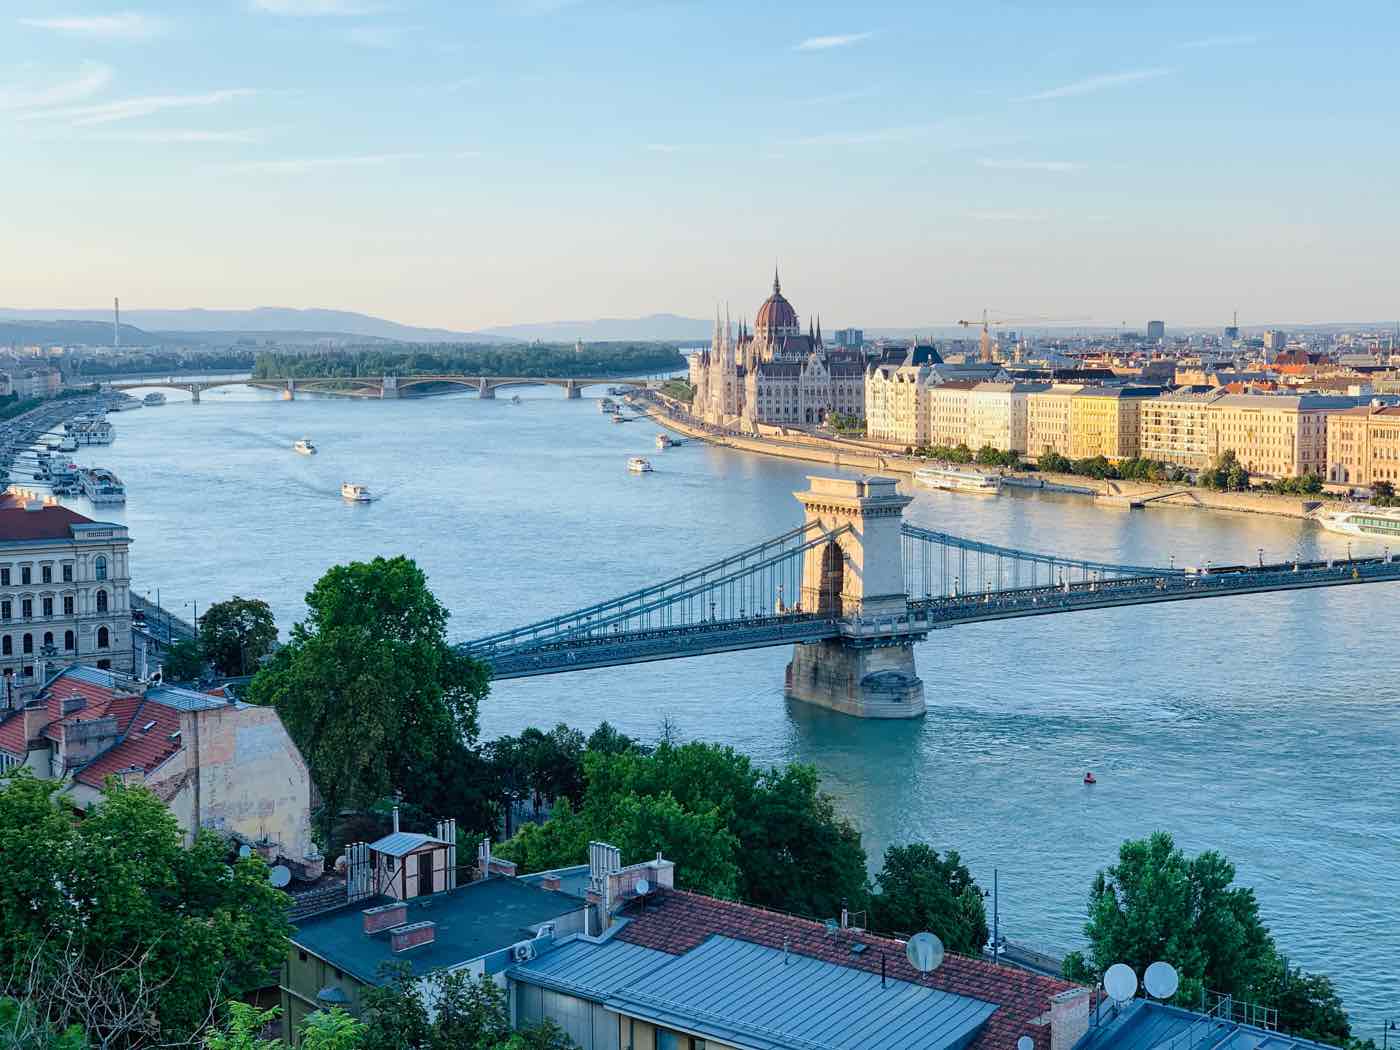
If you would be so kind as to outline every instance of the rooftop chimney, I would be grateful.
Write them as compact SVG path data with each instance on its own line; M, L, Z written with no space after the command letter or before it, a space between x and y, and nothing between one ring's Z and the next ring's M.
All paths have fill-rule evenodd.
M396 834L400 832L400 813L399 806L395 804L392 811L392 831Z
M1090 988L1079 987L1052 996L1050 1003L1050 1050L1070 1050L1088 1030L1090 1012L1091 992Z
M362 911L363 921L363 932L367 935L373 935L387 929L403 925L407 916L407 907L404 903L400 902L366 909Z
M424 944L432 943L435 939L435 923L431 921L426 921L398 927L390 931L390 942L392 951L399 953Z

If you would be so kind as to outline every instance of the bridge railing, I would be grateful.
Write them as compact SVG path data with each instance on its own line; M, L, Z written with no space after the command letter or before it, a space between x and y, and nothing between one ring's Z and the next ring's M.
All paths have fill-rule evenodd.
M796 606L800 597L804 559L809 551L826 544L850 529L848 525L829 532L813 521L764 542L667 581L552 618L469 642L462 647L468 654L482 658L513 649L538 649L626 632L741 620L766 613L782 604Z
M1128 565L1062 557L1057 555L1013 549L964 538L906 523L902 528L906 588L911 597L1012 591L1042 585L1051 586L1077 579L1082 582L1103 579L1181 574L1183 570Z

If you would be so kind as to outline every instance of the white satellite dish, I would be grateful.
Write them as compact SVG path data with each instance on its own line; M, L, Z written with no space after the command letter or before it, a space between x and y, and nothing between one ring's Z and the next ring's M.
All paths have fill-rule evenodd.
M291 882L291 874L290 870L287 866L279 864L271 868L269 872L269 880L272 886L279 888L284 888Z
M639 896L644 896L648 894L651 888L649 882L645 879L639 879L634 886L634 893Z
M1156 961L1149 965L1144 973L1143 984L1148 994L1153 998L1164 1001L1173 997L1179 988L1179 975L1172 965L1164 961Z
M241 844L238 849L238 854L240 858L246 858L251 856L252 851L250 846L246 844Z
M1108 968L1103 977L1103 987L1110 997L1117 1003L1122 1003L1132 999L1137 991L1138 984L1137 977L1131 967L1123 963L1117 963Z
M1017 1050L1034 1050L1034 1039L1027 1035L1023 1035L1017 1039Z
M906 955L912 967L922 973L928 973L938 968L944 959L945 951L941 940L934 934L927 932L920 932L909 939L906 946Z

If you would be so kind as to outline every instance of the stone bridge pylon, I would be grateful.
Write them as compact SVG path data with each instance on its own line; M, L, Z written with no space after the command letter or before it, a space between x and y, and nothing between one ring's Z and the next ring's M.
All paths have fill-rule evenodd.
M841 530L830 542L807 552L803 565L802 610L837 615L844 622L841 636L795 645L786 673L785 691L789 697L862 717L909 718L925 713L924 687L915 669L913 643L926 634L883 630L878 625L907 619L909 601L903 574L902 515L912 499L899 493L895 478L871 477L855 480L811 476L808 489L794 494L805 510L806 522L819 524L826 531Z

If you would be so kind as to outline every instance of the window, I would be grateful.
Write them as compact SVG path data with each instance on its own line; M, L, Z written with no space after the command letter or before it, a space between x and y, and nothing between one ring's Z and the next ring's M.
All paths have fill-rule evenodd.
M102 659L97 662L98 669L105 670L111 669L111 660L107 659Z
M99 580L107 580L107 560L105 556L98 556L94 563L94 579Z
M27 633L23 635L22 642L22 652L25 654L31 654L33 651L33 636Z
M100 649L106 649L110 647L110 634L109 630L105 625L98 628L97 637L97 647Z
M96 612L103 613L108 611L108 596L106 590L98 590L96 594Z
M13 654L13 640L11 636L6 634L0 642L0 655L8 656Z
M42 645L47 646L52 646L54 643L54 636L52 632L45 632Z
M54 613L54 600L52 596L46 596L41 599L42 605L42 613L44 617L51 617Z
M73 582L73 567L72 563L64 563L62 566L62 578L63 582Z
M74 614L74 597L71 595L65 595L63 598L63 611L65 616L70 616Z
M21 612L23 617L27 619L33 617L33 602L32 598L24 598L21 602Z
M302 962L306 962L308 958L307 952L303 950L299 950L298 953L299 960Z
M32 581L32 570L30 566L23 566L21 569L21 583L28 586Z
M52 583L52 566L49 564L44 564L41 568L41 582L46 583Z
M0 619L7 620L12 618L13 609L11 600L0 601Z
M0 568L0 585L7 586L11 585L11 571L9 567Z
M65 631L64 640L64 647L65 651L73 651L75 647L75 633L71 630Z
M21 672L23 677L28 678L32 678L34 674L34 670L33 665L24 665Z

